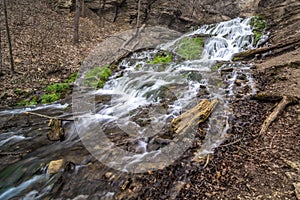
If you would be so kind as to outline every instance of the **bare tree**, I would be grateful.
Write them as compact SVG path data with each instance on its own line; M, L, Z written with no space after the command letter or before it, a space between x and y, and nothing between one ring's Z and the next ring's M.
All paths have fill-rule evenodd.
M76 0L76 8L75 12L74 27L74 44L77 44L79 41L79 26L80 10L80 0Z
M2 70L2 48L1 35L1 28L0 31L0 76L3 75Z
M85 0L82 0L81 16L84 17L85 17Z
M100 10L98 13L98 14L100 17L100 27L104 27L105 23L104 22L104 12L105 8L106 0L99 0L99 4Z
M141 4L141 0L138 1L137 15L137 19L136 28L138 29L140 26L140 16Z
M10 57L11 69L11 73L13 74L15 73L14 64L13 56L12 51L12 47L10 34L8 22L8 16L7 11L6 0L3 0L3 6L5 19L5 23L7 36L8 41L9 53Z

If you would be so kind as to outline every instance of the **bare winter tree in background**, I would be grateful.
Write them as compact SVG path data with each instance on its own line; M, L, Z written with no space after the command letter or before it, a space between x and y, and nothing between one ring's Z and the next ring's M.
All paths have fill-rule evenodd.
M84 17L85 17L85 0L82 0L82 4L81 8L82 6L81 11L81 16Z
M9 53L10 57L11 69L11 73L13 74L15 73L14 64L13 56L12 51L12 47L10 34L9 30L8 19L7 8L6 4L6 0L3 0L3 6L4 12L5 22L7 37L8 41Z
M2 70L2 48L1 35L1 28L0 31L0 76L3 75Z
M140 16L141 4L141 0L138 1L137 15L137 19L136 28L139 28L140 26Z
M80 10L80 0L76 0L76 9L75 13L74 26L74 44L77 44L79 41L79 26Z

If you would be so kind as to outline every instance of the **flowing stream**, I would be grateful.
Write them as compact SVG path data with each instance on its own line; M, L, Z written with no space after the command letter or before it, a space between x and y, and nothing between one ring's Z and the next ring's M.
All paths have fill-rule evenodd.
M249 66L234 62L230 62L234 54L245 50L254 48L254 37L250 24L250 18L244 19L239 18L212 25L205 25L194 31L188 33L175 40L161 45L154 49L135 52L119 62L117 72L107 81L102 89L85 91L84 95L93 97L92 105L86 106L87 102L80 98L73 100L73 109L75 122L65 122L64 126L67 136L65 142L48 142L45 134L49 129L47 125L47 120L34 116L24 119L24 112L32 111L53 116L72 117L68 110L68 104L62 105L58 104L29 108L0 111L1 124L0 145L1 161L0 170L0 199L8 199L13 198L35 199L44 198L51 191L60 175L48 175L46 169L49 162L58 158L72 158L75 153L71 150L79 147L81 143L97 159L110 168L125 172L142 173L151 170L158 170L170 165L182 155L192 144L194 138L197 134L197 127L189 133L176 135L170 133L169 125L172 119L196 105L203 99L218 99L218 105L209 119L206 130L206 135L197 156L202 157L211 152L221 144L229 127L230 106L228 101L232 96L237 95L237 84L249 93L255 93L255 89ZM203 51L195 58L188 60L181 59L178 50L184 39L202 37L204 42ZM172 57L172 61L164 63L151 63L158 55L165 55L167 51ZM88 162L77 157L76 168L84 167ZM21 152L18 156L7 157L7 152ZM224 76L223 71L229 71ZM26 151L29 146L31 151Z

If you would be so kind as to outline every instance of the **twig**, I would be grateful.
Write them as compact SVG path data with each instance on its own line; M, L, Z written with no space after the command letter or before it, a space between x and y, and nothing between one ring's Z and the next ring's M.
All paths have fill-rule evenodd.
M209 161L210 157L208 153L205 165L204 164L203 169L206 168L209 163Z
M25 151L23 152L0 152L0 156L21 156L23 154L31 152L29 151Z
M74 119L66 119L62 118L54 117L49 116L37 113L29 112L24 112L24 114L28 115L30 115L28 114L33 115L49 119L54 119L64 121L74 121Z
M243 138L241 138L239 139L234 141L230 143L222 145L219 146L221 147L227 147L237 143L241 141L242 141Z

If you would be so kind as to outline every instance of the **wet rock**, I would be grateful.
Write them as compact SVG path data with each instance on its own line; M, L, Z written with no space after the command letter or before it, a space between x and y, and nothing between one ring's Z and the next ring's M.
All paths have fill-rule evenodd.
M72 8L73 4L72 0L58 0L57 4L56 2L56 6L55 6L57 11L64 12L70 12L71 8Z
M245 74L241 74L237 76L237 79L242 80L247 80L247 76Z
M51 174L55 174L57 173L62 169L64 160L62 159L59 160L51 161L49 164L47 171L47 173Z
M157 137L156 139L155 137L155 142L161 145L167 145L173 140L168 139L164 139L164 138Z
M114 175L113 174L112 172L106 172L104 176L105 176L105 178L109 179L110 178Z
M71 173L75 171L76 165L72 162L68 162L65 164L64 171L68 172L72 172Z
M237 86L241 86L244 81L243 81L239 79L238 78L235 82L235 83Z

